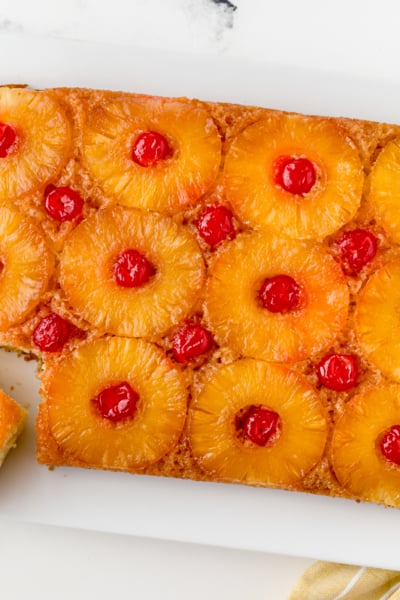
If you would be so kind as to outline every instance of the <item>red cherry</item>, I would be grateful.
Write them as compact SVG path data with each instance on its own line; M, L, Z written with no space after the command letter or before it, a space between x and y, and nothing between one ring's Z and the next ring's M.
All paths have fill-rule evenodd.
M400 425L393 425L383 436L380 445L382 453L387 460L396 464L400 466Z
M118 285L128 288L139 287L148 282L150 278L157 272L151 262L146 259L146 257L136 250L131 249L127 249L119 255L114 263L113 268L114 279Z
M356 356L345 354L331 354L324 357L317 366L317 373L320 383L326 387L335 391L345 391L350 389L357 384L358 376L358 365Z
M60 222L71 221L81 215L83 209L84 201L79 193L67 186L57 187L51 185L46 188L44 204L46 212L54 219Z
M55 313L51 313L45 317L42 318L34 330L32 336L33 342L41 351L52 352L56 352L61 351L66 342L68 341L73 333L74 327L69 321Z
M102 417L113 422L118 422L133 417L136 411L139 398L139 394L132 388L128 382L124 381L118 384L105 387L99 394L92 399L93 404Z
M275 183L290 193L303 196L311 190L316 181L316 172L313 164L308 158L296 158L288 156L281 156L276 161L274 165L274 173Z
M132 150L132 160L143 167L147 167L155 165L159 161L172 156L172 150L169 145L167 139L160 133L152 131L147 131L138 136L134 144Z
M344 233L335 243L339 250L342 263L342 268L345 273L349 275L354 275L361 271L364 266L373 260L377 252L378 240L376 236L370 231L362 229L356 229Z
M0 158L4 158L10 153L15 142L17 137L15 129L11 125L4 123L0 122Z
M243 431L246 437L255 444L259 446L266 446L269 442L273 441L273 439L279 431L280 427L280 419L277 413L262 406L251 405L241 417L238 421L237 424Z
M265 279L259 291L258 295L264 308L274 313L283 313L295 310L299 308L301 304L301 288L293 278L287 275L278 275L273 277Z
M177 331L172 340L172 350L174 358L179 362L184 363L188 362L208 352L211 348L213 343L213 339L210 332L199 324L189 323Z
M234 239L236 235L232 212L224 206L220 205L218 206L207 206L200 215L195 224L201 237L211 246L214 246L226 239Z

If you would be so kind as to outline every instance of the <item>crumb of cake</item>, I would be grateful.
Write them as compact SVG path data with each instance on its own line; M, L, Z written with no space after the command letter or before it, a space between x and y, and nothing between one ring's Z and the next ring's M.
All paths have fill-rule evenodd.
M10 397L2 391L0 391L0 468L11 449L15 448L18 438L22 432L27 418L27 412L16 402Z

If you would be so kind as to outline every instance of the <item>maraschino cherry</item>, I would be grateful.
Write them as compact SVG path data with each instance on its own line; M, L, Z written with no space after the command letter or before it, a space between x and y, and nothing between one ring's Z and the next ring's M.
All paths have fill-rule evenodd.
M146 284L155 273L156 270L152 263L142 254L138 251L133 249L127 249L118 256L113 265L113 273L115 281L119 286L127 288L140 287Z
M329 354L322 359L317 366L317 375L320 383L329 389L336 391L345 391L351 389L357 384L358 378L358 364L356 356L348 354Z
M44 204L46 212L54 219L60 222L71 221L81 216L84 204L84 201L78 192L67 186L57 187L50 185L46 188L45 195Z
M132 150L132 160L136 163L143 167L151 167L160 161L170 157L173 153L171 148L168 143L167 139L160 133L153 131L147 131L139 135L134 144Z
M345 232L342 236L335 241L335 245L339 250L343 271L349 275L355 275L361 271L364 266L372 261L377 253L378 239L372 232L364 229L357 229Z
M316 181L316 171L313 163L308 158L297 158L289 156L281 156L276 161L274 165L274 177L275 183L288 192L292 194L304 196L312 189Z
M244 433L245 437L258 446L265 446L276 438L280 428L280 420L279 415L275 412L270 410L263 406L251 405L237 421L236 425Z
M128 419L133 417L137 409L137 403L139 399L139 395L131 386L128 382L124 381L114 385L110 385L101 390L92 400L93 405L103 418L115 423Z
M189 322L179 329L175 334L172 340L172 352L175 359L176 360L181 363L187 363L209 352L213 344L213 338L210 332L200 324Z
M400 465L400 425L394 425L387 431L386 431L382 437L380 444L381 450L385 458L389 461L397 465Z
M60 352L77 328L66 319L55 313L51 313L42 318L34 330L32 336L33 343L39 350L47 352Z
M205 208L195 222L199 234L210 246L214 246L227 239L234 239L236 232L233 220L233 214L228 208L222 205L206 206Z
M9 155L12 150L16 140L17 136L15 129L11 125L1 122L0 123L0 158L4 158Z
M284 313L296 310L301 307L301 288L297 282L290 276L286 275L278 275L265 279L258 293L259 300L261 301L263 307L273 313Z

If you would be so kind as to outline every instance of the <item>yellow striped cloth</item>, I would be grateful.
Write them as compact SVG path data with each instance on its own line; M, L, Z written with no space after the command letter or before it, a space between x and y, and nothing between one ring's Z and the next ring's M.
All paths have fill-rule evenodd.
M297 582L287 600L400 600L400 572L378 569L345 565L318 561L306 570Z

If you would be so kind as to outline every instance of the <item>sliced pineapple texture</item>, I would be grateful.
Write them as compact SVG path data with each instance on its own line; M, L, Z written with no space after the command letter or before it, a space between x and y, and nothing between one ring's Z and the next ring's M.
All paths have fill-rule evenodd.
M9 206L0 206L0 331L5 331L11 326L22 321L39 303L44 293L47 289L54 269L54 259L43 234L37 225L30 218L25 216L16 208Z
M243 234L219 253L210 270L210 275L206 285L205 307L208 323L218 342L241 355L267 360L290 362L301 360L332 344L345 325L348 313L349 293L342 271L335 261L322 247L292 240L281 235L254 232ZM262 305L259 295L264 280L281 274L293 278L301 290L301 301L297 309L281 313L272 312Z
M367 393L358 395L352 399L345 409L335 428L332 441L331 458L333 469L341 485L349 492L353 494L358 498L388 505L400 507L400 469L399 465L387 460L381 450L381 443L382 437L391 427L400 425L400 386L395 384L387 385L382 384L379 388L372 389Z
M359 345L369 360L387 376L396 381L400 381L400 343L398 332L400 325L400 264L396 261L387 264L371 275L368 281L358 297L355 320L355 328Z
M142 340L111 337L85 343L48 368L42 379L42 389L47 400L49 423L52 435L63 452L89 465L117 470L142 468L157 461L176 444L181 434L186 417L188 393L183 376L173 366L158 347ZM137 408L133 416L117 423L105 418L95 408L93 401L105 387L126 381L138 395Z
M297 373L283 366L250 359L242 359L211 372L200 392L196 394L191 405L189 421L189 434L192 451L202 469L219 480L276 486L295 486L322 459L327 439L327 422L323 406L315 390ZM253 405L261 405L278 414L281 423L279 435L270 445L262 446L241 439L237 424L242 410Z
M400 189L400 137L392 141L389 141L379 154L370 174L369 189L368 199L374 211L374 215L390 237L396 243L400 243L400 205L399 201Z
M218 173L221 157L221 140L216 127L210 115L195 103L183 103L161 99L127 100L115 99L94 108L89 114L84 133L84 157L90 172L100 183L107 194L123 205L150 209L170 213L191 205L210 188ZM148 133L153 134L146 151L151 154L154 160L135 162L133 152ZM159 140L161 147L153 149Z
M280 114L262 119L249 126L234 139L226 158L224 170L226 194L236 213L243 222L255 228L273 227L278 231L299 239L310 238L322 238L336 231L354 217L360 204L364 179L362 164L357 150L345 131L332 122L324 119L307 118L296 115ZM292 159L291 167L296 166L296 161L306 159L315 181L306 193L295 193L301 182L290 191L277 182L277 170L280 160ZM290 177L290 166L285 176Z
M5 148L0 158L0 202L8 201L32 192L44 186L59 173L69 155L71 138L70 125L66 115L61 106L51 94L20 88L0 87L0 127L7 128L8 136L12 136L10 147Z
M168 217L120 206L112 206L104 210L100 210L80 224L67 239L60 259L60 282L71 304L84 318L104 332L135 337L159 334L186 317L196 302L204 279L204 262L196 241L190 232ZM147 282L136 287L124 287L117 282L113 270L119 258L127 250L137 251L153 266L154 273Z

